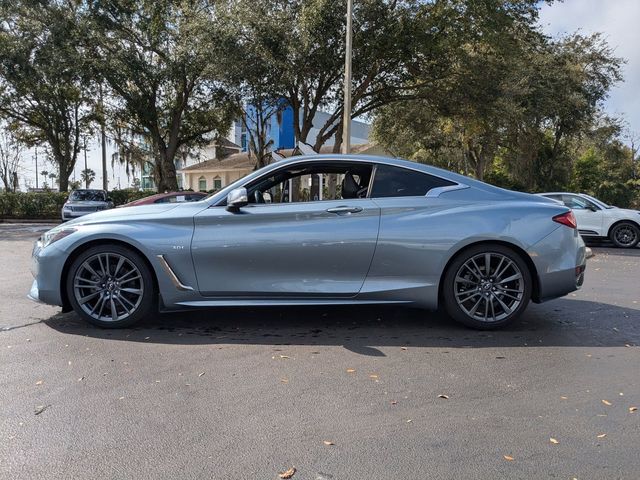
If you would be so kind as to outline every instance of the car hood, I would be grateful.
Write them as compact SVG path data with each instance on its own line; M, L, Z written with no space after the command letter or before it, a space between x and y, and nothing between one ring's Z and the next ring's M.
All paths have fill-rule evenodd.
M105 201L77 201L67 200L66 205L79 206L93 206L93 207L106 205L109 203Z
M89 214L66 222L65 225L83 225L126 221L132 217L139 219L142 217L154 217L174 209L179 205L175 204L153 204L151 205L144 205L133 207L127 207L115 209L105 210L98 212Z

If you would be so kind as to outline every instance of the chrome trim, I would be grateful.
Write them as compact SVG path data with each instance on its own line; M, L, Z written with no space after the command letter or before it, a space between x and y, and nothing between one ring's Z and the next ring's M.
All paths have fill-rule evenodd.
M470 188L468 185L461 183L456 183L458 184L446 186L433 188L427 192L426 197L434 198L439 197L442 193Z
M183 291L193 291L194 289L190 286L184 284L179 280L177 276L171 268L165 258L163 254L160 254L156 256L159 259L160 263L174 285L178 290Z

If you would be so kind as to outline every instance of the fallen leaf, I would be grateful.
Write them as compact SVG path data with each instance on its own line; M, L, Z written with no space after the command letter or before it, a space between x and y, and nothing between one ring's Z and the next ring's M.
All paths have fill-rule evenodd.
M607 436L607 435L608 434L605 433L597 435L597 438L603 438Z
M552 437L551 436L550 441L553 444L559 444L559 441L556 439Z
M198 374L198 377L201 377L205 375L205 372L202 372Z
M42 380L40 380L36 382L35 385L41 385L45 382Z
M405 351L409 349L406 347L400 347L402 348L400 349Z
M296 468L295 467L291 467L291 468L283 472L279 473L279 477L283 479L289 479L293 477L296 472Z
M392 406L393 405L396 405L398 402L394 400L390 402Z
M355 369L351 368L350 368L345 371L348 373L355 373L356 371Z
M286 355L280 355L278 356L282 359L289 359L290 357Z
M335 445L334 442L326 440L324 440L323 443L328 446L332 446Z
M378 375L376 374L370 374L369 377L373 379L377 379L378 377Z
M117 399L121 400L125 400L123 399L126 397L122 396Z
M438 394L438 398L447 399L449 399L449 396L444 394L440 394L439 396Z
M602 400L602 403L608 406L611 406L612 404L612 403L606 400Z
M412 419L409 419L405 422L407 423L411 423L412 421Z
M41 406L36 406L34 413L35 415L39 415L45 411L46 409L50 407L50 405L39 405Z
M281 383L288 383L289 380L287 378L283 378L279 381L281 381Z
M86 378L84 376L79 378L78 379L79 382L84 380Z
M564 400L567 400L569 398L565 396L561 396L560 398Z
M632 413L637 411L638 409L638 407L632 406L633 407L629 407L629 412L631 412Z
M504 459L508 461L514 461L514 458L511 456L507 455L503 455Z

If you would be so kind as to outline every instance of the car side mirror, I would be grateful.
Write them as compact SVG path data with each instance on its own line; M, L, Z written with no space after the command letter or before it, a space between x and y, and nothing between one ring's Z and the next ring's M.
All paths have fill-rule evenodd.
M228 194L227 199L227 210L232 211L237 211L248 204L248 194L246 188L241 187L233 190Z
M599 211L598 210L598 208L596 206L592 205L588 205L587 208L589 210L593 212Z

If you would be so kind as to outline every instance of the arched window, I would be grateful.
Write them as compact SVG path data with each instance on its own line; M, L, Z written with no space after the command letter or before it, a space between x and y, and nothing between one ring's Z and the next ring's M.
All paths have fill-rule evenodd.
M214 190L218 190L222 188L222 181L220 177L221 176L216 175L213 179L213 188Z
M199 191L206 191L207 189L206 179L204 176L200 176L198 182L198 187Z

